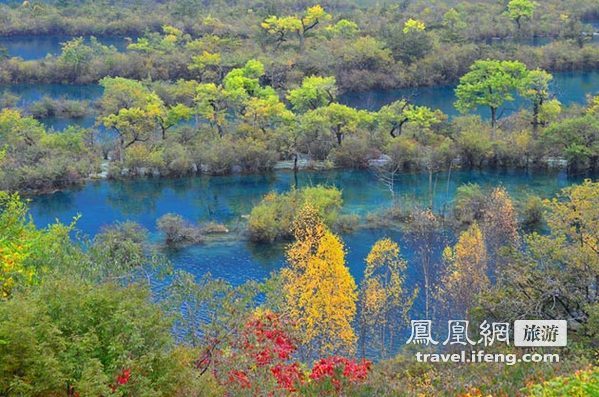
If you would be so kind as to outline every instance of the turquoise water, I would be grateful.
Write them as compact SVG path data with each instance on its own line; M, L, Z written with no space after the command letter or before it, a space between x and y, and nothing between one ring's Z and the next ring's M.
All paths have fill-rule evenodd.
M294 174L289 172L278 172L266 175L238 175L218 177L192 177L177 179L144 179L125 181L103 181L93 182L81 187L31 198L31 213L37 225L44 226L56 221L69 222L78 214L82 215L76 226L86 235L93 236L106 226L119 221L132 220L149 229L153 241L159 244L160 236L155 227L156 219L169 212L178 213L191 222L215 221L225 223L233 230L239 230L243 221L242 216L248 214L253 206L269 191L288 191L295 183ZM284 244L267 245L255 244L235 234L219 241L166 252L176 267L200 276L208 272L236 284L252 279L261 280L284 264L283 253ZM583 179L582 175L572 177L562 173L531 173L523 171L455 171L448 183L446 174L438 174L434 198L434 210L441 211L452 203L457 186L470 182L486 186L504 185L515 198L523 198L530 194L551 197L562 188ZM324 172L300 172L297 178L298 187L321 184L338 186L342 191L344 202L343 213L362 215L378 211L390 205L390 194L369 171L336 170ZM386 235L398 242L409 264L408 283L413 286L422 283L421 271L415 256L414 244L401 230L361 229L356 232L341 235L347 247L347 262L353 276L359 281L362 277L365 258L373 243ZM403 206L415 204L424 206L428 204L428 174L416 173L399 176L396 189ZM438 259L444 246L455 239L450 233L439 233L434 249Z

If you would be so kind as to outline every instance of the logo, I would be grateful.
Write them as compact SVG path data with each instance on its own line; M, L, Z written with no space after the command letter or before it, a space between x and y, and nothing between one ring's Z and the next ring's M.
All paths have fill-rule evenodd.
M516 320L514 323L514 345L522 347L561 347L567 345L567 320Z

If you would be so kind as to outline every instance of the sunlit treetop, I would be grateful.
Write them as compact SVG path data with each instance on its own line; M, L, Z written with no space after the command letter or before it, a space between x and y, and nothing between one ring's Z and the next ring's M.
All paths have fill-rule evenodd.
M407 34L407 33L420 31L424 31L426 28L425 24L422 21L411 18L405 22L403 29L403 32Z

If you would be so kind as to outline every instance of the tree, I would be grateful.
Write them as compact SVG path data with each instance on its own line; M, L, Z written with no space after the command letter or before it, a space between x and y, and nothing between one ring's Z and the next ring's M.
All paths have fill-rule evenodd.
M401 135L404 124L411 122L422 128L427 128L436 123L440 122L442 118L442 114L439 110L434 111L425 106L419 106L412 104L407 99L402 99L381 107L377 114L377 119L380 125L394 138Z
M456 95L457 99L455 106L459 111L465 113L474 109L479 106L487 106L491 112L491 123L492 127L496 126L498 108L506 102L514 101L514 92L521 86L521 82L526 74L526 66L522 63L518 61L501 61L486 59L488 60L478 60L470 67L470 71L460 78L460 82L456 90Z
M575 17L565 14L560 14L560 20L562 24L560 31L560 37L566 40L571 41L575 43L581 48L583 48L584 44L592 40L592 35L588 34L593 28L588 25L583 24L580 17Z
M509 321L523 317L545 319L565 319L577 333L582 334L591 330L580 326L587 323L599 299L599 183L586 180L581 184L565 188L553 199L544 201L546 219L548 230L545 234L532 233L525 237L524 251L513 251L509 260L497 275L497 280L491 291L483 296L482 308L494 318Z
M119 77L114 78L108 77L101 80L100 84L104 87L104 94L100 100L101 112L98 120L106 127L114 129L118 136L119 149L118 154L120 160L124 161L124 151L136 142L148 142L155 130L157 117L164 106L161 99L140 82Z
M23 290L27 286L38 284L48 271L58 267L72 265L80 259L77 251L73 249L68 236L74 225L53 224L44 230L37 229L29 216L28 208L17 193L10 194L0 191L0 301L11 297L15 291Z
M60 395L72 397L82 395L177 395L179 389L191 384L195 376L191 368L190 354L174 345L171 323L157 305L152 304L147 290L134 285L124 288L111 284L95 285L77 280L61 278L60 280L48 280L38 288L16 296L0 305L0 356L0 393L6 395Z
M157 94L153 93L148 97L147 111L148 115L154 118L160 129L162 140L166 139L166 134L168 130L182 121L191 119L193 110L191 108L183 104L178 104L167 107L162 100Z
M426 26L422 21L410 18L403 25L397 24L391 27L388 34L389 37L385 40L395 59L399 60L408 65L423 57L430 52L433 46L431 38L426 30Z
M553 77L551 74L543 70L538 69L527 72L522 81L519 90L521 95L532 103L533 121L532 119L533 131L533 136L536 140L539 125L542 125L544 120L540 118L543 106L549 97L549 85Z
M314 353L327 355L342 351L354 352L356 337L352 325L356 310L356 284L345 263L345 253L342 241L327 229L316 210L308 204L301 211L294 223L295 242L289 247L286 254L288 266L281 271L284 282L284 292L286 299L286 314L297 329L306 357L312 357Z
M222 86L211 83L204 83L197 86L195 101L198 114L208 120L211 126L216 129L218 134L221 138L224 136L225 132L226 117L228 109L228 102L230 98L229 92L225 90Z
M499 260L501 247L507 247L513 249L517 248L519 239L518 230L518 223L515 209L511 199L504 187L497 187L492 190L491 194L485 197L483 206L481 227L485 238L485 242L489 257L494 259L495 264L504 262Z
M138 142L146 142L150 140L154 127L153 121L145 110L140 108L122 108L115 114L108 115L102 119L103 125L107 128L111 128L115 130L118 135L119 149L119 160L124 161L124 151L132 145Z
M251 125L254 131L259 130L265 133L268 129L273 130L282 126L290 126L294 120L294 114L286 107L284 103L280 101L278 95L271 95L265 98L253 97L246 101L243 117L246 122Z
M59 60L63 64L71 69L72 76L78 77L83 69L88 65L92 58L93 52L91 47L85 45L83 37L78 37L64 43L62 43L62 50Z
M542 136L549 147L555 154L565 156L571 169L575 169L586 166L592 169L596 169L599 161L599 120L591 114L565 119L559 122L554 123L544 130Z
M202 82L208 75L213 80L217 80L221 77L222 67L222 57L220 53L214 53L204 50L202 54L193 56L191 62L188 66L189 71L196 73L199 77L199 81Z
M519 31L521 27L521 19L532 19L535 10L537 6L536 2L529 0L510 0L507 7L507 14L509 18L516 22Z
M341 146L343 140L346 135L355 133L359 127L372 123L374 118L368 111L358 110L348 106L336 103L332 103L327 106L318 108L305 113L302 119L303 128L311 128L311 126L327 129L331 132L336 139L338 145Z
M373 347L377 348L381 357L385 357L389 347L393 346L396 333L400 326L408 322L408 314L412 306L417 293L417 289L411 293L405 290L404 286L407 263L400 255L399 245L387 238L383 238L375 243L367 257L363 281L360 288L360 319L361 333L360 337L362 356L365 356L367 340L373 340Z
M458 241L453 248L446 246L443 255L447 268L440 282L438 295L444 303L445 308L450 309L455 313L468 312L477 300L478 295L487 289L490 285L488 274L488 265L487 252L482 231L475 222L465 231L460 234Z
M272 87L262 87L259 80L264 74L264 66L261 62L251 59L242 67L231 70L223 79L222 84L208 83L199 84L196 90L195 102L198 114L208 120L218 133L221 138L224 136L227 117L235 111L246 118L251 124L261 129L291 120L293 116L284 107Z
M19 110L9 109L3 109L0 113L0 141L3 145L7 145L6 151L9 153L13 151L20 151L23 146L33 146L37 144L45 134L44 126L32 117L23 117Z
M301 86L288 92L287 97L292 106L294 111L302 113L310 110L314 110L320 107L326 106L335 101L337 94L337 90L335 77L330 77L310 76L304 78Z
M433 248L439 244L439 235L440 221L430 209L417 209L410 214L409 229L408 239L414 244L416 253L421 266L424 284L425 304L425 317L430 318L432 306L433 289L434 281L437 279L434 252Z
M300 53L304 51L305 44L305 40L309 32L318 26L322 22L328 21L333 18L319 5L315 5L307 8L303 16L299 17L295 16L287 16L283 17L269 16L261 23L261 27L269 34L275 36L277 50L281 44L288 40L288 35L295 34L298 36Z
M148 287L152 286L152 279L155 275L168 272L170 268L170 264L168 260L151 249L147 243L149 232L138 224L130 221L104 227L93 239L87 251L87 255L79 266L69 269L77 276L81 276L88 280L98 282L105 282L109 281L120 282L127 280L131 282L147 282ZM66 269L59 270L64 273Z
M464 32L468 26L464 20L462 16L456 9L452 8L446 12L443 17L443 26L445 30L445 34L443 35L442 40L453 42L460 42L464 40Z
M355 22L345 19L341 19L334 25L326 27L326 31L334 37L340 37L349 39L353 38L358 34L360 30L358 26Z

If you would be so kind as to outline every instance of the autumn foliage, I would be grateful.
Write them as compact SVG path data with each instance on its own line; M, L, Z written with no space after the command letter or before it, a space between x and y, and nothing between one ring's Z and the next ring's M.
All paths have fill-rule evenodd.
M356 314L357 286L345 263L345 251L342 241L326 227L315 209L308 204L300 212L294 224L295 242L287 249L287 259L289 266L282 271L285 295L285 311L299 336L305 357L312 357L316 354L320 356L354 351L357 338L352 327L352 322Z
M349 386L365 382L372 364L367 361L358 362L344 357L333 356L317 360L310 371L304 365L294 359L297 349L297 341L289 335L293 332L288 321L279 314L268 311L258 311L246 322L243 330L216 354L213 373L220 384L234 395L285 395L302 390L319 390L337 393Z

